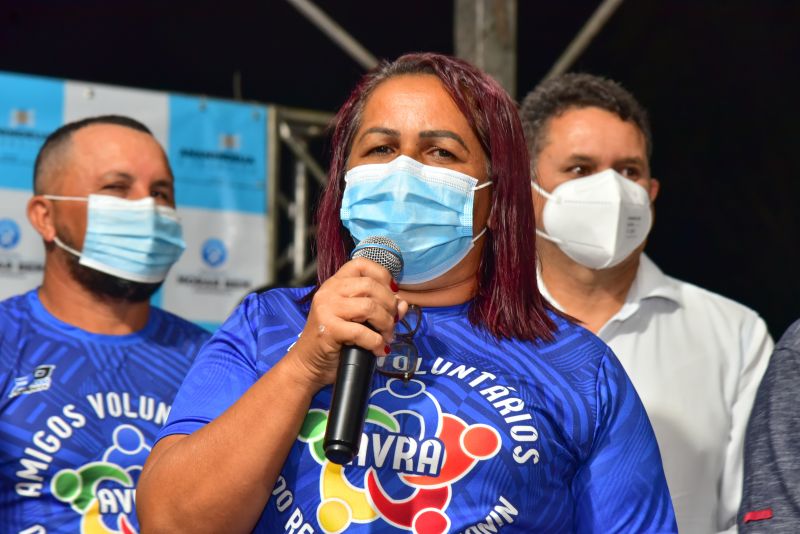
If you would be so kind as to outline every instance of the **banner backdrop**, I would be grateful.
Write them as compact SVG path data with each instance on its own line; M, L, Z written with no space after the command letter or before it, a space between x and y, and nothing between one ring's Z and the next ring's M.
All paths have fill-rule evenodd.
M40 284L43 264L43 250L40 238L28 223L26 213L26 204L32 193L32 169L38 150L46 136L63 122L64 84L59 81L0 73L0 299L25 291Z
M270 107L74 81L64 81L0 72L0 300L40 285L44 255L41 240L27 221L25 206L31 195L34 159L45 137L63 123L86 117L108 114L123 114L139 120L149 127L168 155L175 179L176 196L187 248L160 290L153 298L155 304L213 330L220 324L246 293L272 280L267 268L270 251L267 235L268 206L267 197L267 126Z

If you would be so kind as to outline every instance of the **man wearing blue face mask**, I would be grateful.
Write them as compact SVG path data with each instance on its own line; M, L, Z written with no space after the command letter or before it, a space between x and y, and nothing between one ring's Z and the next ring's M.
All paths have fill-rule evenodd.
M27 207L30 222L43 239L46 251L43 283L38 289L0 302L0 480L0 524L14 532L137 532L134 504L136 482L156 434L168 415L172 399L196 352L210 334L196 326L148 303L185 247L175 207L172 174L163 150L144 124L122 116L104 116L77 121L61 127L47 138L35 162L34 194Z
M744 432L757 388L774 345L763 320L751 310L728 299L663 274L642 251L653 221L652 208L660 184L650 173L651 134L646 112L629 92L611 80L584 74L566 74L542 83L525 98L520 111L531 156L533 199L537 223L537 251L541 261L540 288L549 301L576 319L608 343L622 363L642 399L656 434L680 532L705 533L734 529L741 495Z

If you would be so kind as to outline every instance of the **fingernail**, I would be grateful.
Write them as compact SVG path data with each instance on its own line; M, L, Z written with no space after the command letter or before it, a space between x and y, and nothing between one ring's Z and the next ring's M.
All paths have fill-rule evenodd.
M394 279L392 279L390 285L390 287L393 292L397 292L399 291L399 287L397 283Z
M384 349L384 353L387 355L389 355L391 353L391 349L389 345L385 345Z

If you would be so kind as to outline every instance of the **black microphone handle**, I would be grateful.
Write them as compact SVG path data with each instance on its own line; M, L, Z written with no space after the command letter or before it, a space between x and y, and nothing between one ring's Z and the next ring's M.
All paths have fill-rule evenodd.
M365 421L372 381L377 359L373 353L357 346L344 346L341 353L323 444L326 457L332 462L341 465L349 463L357 454Z

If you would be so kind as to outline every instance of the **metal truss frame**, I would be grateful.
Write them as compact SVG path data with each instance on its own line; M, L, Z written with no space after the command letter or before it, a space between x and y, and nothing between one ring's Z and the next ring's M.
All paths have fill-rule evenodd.
M288 280L288 285L303 285L315 282L316 263L310 246L317 230L311 220L313 191L320 191L326 182L325 165L317 161L321 151L312 149L311 144L323 138L332 114L318 111L272 106L268 126L268 225L267 234L272 250L267 268L268 285ZM516 58L517 0L454 0L455 52L498 79L513 96L516 88ZM377 65L379 60L311 0L286 0L364 69L369 69ZM570 68L620 5L623 0L602 0L593 14L555 63L545 79L564 72Z
M327 127L333 115L325 112L276 106L271 106L268 124L268 171L269 181L267 195L269 212L267 234L273 253L268 266L268 285L288 280L288 285L305 285L314 282L316 275L316 261L311 253L311 245L316 230L311 217L313 205L312 195L322 189L327 181L326 172L318 160L321 151L312 146L324 139Z

